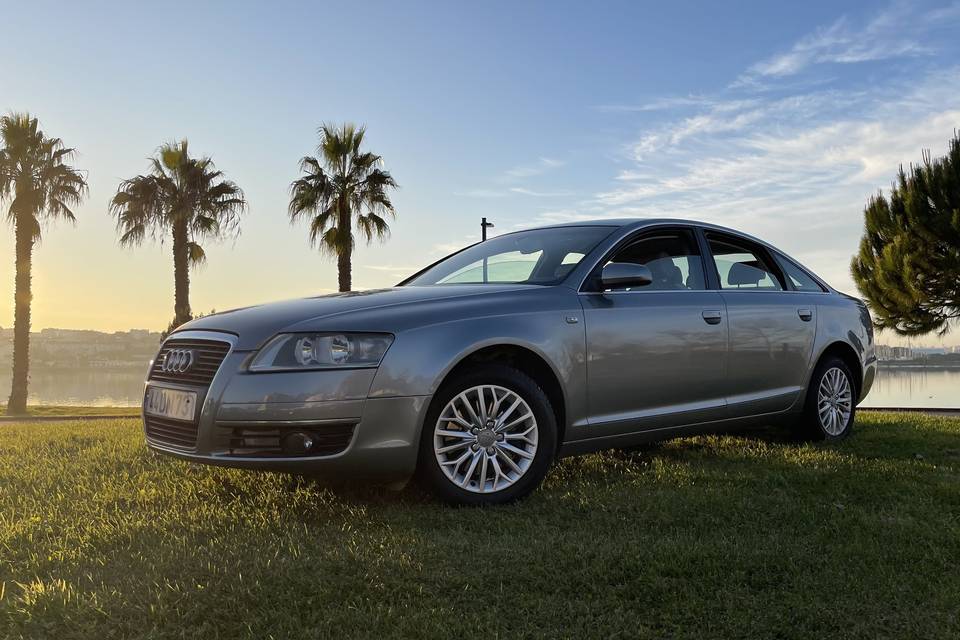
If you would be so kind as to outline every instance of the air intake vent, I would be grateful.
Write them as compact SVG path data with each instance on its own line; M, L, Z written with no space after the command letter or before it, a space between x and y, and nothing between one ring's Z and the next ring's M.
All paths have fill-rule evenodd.
M147 415L145 419L145 428L148 439L160 443L184 449L193 449L196 445L198 428L196 423L163 418Z

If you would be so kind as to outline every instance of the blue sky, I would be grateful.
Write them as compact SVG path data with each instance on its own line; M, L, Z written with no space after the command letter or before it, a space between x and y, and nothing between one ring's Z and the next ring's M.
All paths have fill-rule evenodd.
M960 3L515 3L266 3L62 4L30 2L6 8L8 27L0 44L0 110L30 110L48 131L79 150L76 165L89 171L90 198L78 211L78 225L49 228L36 256L34 327L63 326L109 329L165 326L172 314L172 269L168 246L119 250L106 205L120 180L146 170L146 158L163 141L187 136L195 153L209 154L247 193L250 206L238 241L208 248L209 264L193 278L192 303L198 311L334 290L336 265L309 248L305 231L286 222L287 189L301 156L312 152L319 122L349 120L367 123L369 147L381 155L400 184L392 238L386 245L361 248L355 258L355 287L381 287L477 237L480 216L492 218L501 232L523 226L582 218L670 215L727 224L757 234L798 257L839 288L854 292L847 270L862 227L862 205L869 194L888 186L899 164L918 160L924 147L941 154L960 119ZM0 325L12 325L12 233L1 234Z

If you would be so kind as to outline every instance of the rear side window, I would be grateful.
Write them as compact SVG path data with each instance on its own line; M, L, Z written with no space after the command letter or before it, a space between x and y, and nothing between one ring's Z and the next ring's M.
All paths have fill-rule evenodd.
M792 286L794 290L805 292L824 292L823 287L818 283L803 269L788 259L783 256L778 254L776 259L782 270Z
M705 290L704 272L695 237L689 230L663 230L650 233L618 250L607 263L633 263L647 266L650 270L654 280L648 285L631 289L636 291L659 290Z
M737 290L762 290L781 291L785 288L776 269L762 250L755 248L749 243L733 238L708 234L708 241L718 273L722 289Z

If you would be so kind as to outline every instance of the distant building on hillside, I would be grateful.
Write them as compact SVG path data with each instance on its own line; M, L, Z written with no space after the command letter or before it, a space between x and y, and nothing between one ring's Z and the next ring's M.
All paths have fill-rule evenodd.
M155 355L160 343L160 333L141 329L108 333L90 330L79 330L47 328L31 334L30 359L32 369L84 369L93 368L106 371L118 369L143 368ZM0 367L8 367L12 362L13 330L0 328Z
M12 363L13 339L13 329L0 327L0 364L7 363Z
M885 361L911 360L916 357L914 350L908 347L899 347L877 344L875 348L878 360Z

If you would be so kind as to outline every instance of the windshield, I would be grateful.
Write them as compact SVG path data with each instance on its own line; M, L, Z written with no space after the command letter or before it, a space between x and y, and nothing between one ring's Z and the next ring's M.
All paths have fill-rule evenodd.
M495 284L514 283L548 285L560 283L599 242L613 232L613 226L583 226L529 230L505 235L476 244L446 258L403 284L418 286L453 284Z

